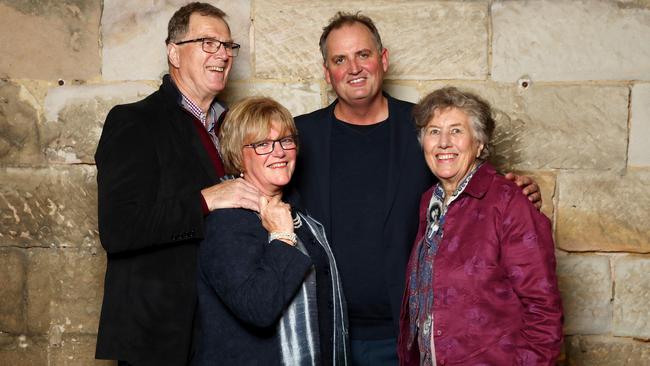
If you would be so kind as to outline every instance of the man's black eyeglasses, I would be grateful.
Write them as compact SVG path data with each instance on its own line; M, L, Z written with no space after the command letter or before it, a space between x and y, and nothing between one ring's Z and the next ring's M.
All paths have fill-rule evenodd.
M203 51L212 54L217 52L223 44L225 49L228 56L235 57L238 55L239 50L241 46L239 44L232 42L223 42L218 40L214 38L196 38L198 39L187 40L173 43L177 45L180 45L188 43L201 42Z

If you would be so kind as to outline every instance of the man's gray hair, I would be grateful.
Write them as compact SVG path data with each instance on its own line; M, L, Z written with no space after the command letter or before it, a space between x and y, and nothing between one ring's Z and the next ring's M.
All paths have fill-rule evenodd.
M208 16L220 19L224 22L229 29L228 23L225 21L226 13L211 4L199 2L192 2L178 9L173 15L168 24L168 35L165 41L166 44L174 43L180 41L186 34L188 30L191 15L197 13L203 16Z

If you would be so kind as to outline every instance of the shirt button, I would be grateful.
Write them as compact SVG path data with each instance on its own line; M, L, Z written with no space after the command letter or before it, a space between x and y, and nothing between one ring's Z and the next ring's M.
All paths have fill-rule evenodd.
M436 333L436 335L441 336L442 335L442 331L441 330L437 330Z

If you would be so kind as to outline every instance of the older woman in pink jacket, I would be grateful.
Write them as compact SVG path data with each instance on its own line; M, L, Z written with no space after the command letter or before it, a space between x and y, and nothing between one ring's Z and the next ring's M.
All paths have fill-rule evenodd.
M490 106L478 96L449 87L432 92L415 107L414 114L427 164L439 181L424 194L421 200L419 229L407 269L407 280L400 324L399 351L401 365L554 365L562 343L562 310L555 271L554 244L549 220L532 205L515 184L496 173L494 167L487 162L489 140L494 129Z

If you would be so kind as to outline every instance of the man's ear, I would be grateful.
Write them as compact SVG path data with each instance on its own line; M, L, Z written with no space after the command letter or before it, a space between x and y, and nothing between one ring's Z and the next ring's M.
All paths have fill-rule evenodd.
M324 76L326 82L331 85L331 81L328 69L326 65L326 62L324 62L322 66L323 66L323 70Z
M388 71L389 65L389 52L387 48L383 48L381 54L381 58L383 70L384 74L385 73Z
M167 50L168 60L169 64L173 66L175 68L179 68L180 66L180 59L179 50L177 45L170 42L167 46Z

